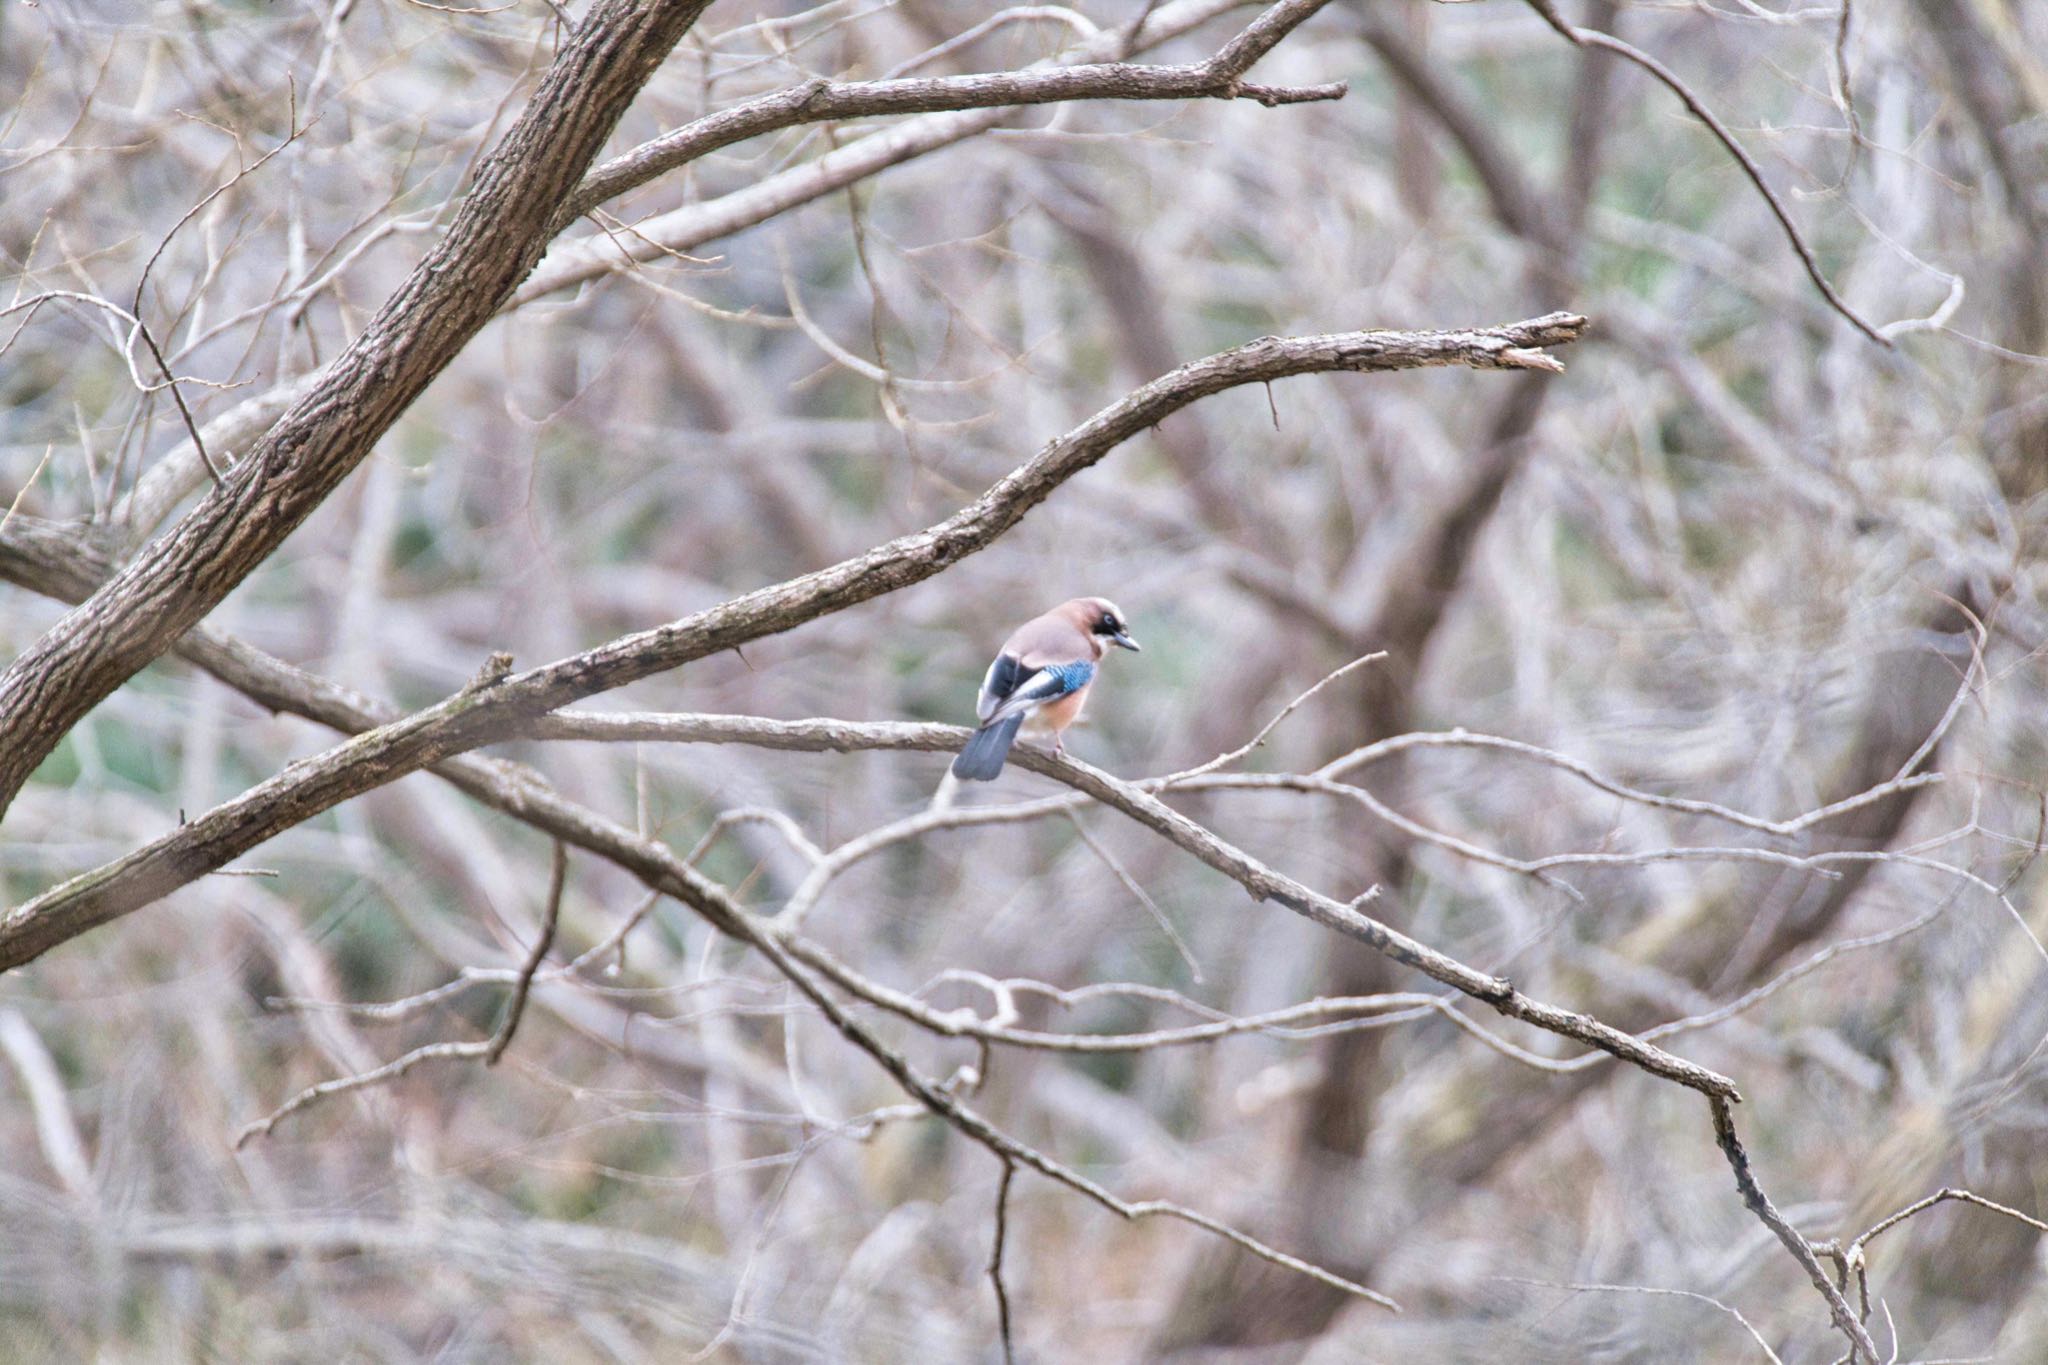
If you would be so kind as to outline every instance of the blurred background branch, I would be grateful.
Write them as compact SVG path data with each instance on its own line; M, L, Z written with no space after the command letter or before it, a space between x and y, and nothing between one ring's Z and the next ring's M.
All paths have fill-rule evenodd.
M260 502L220 517L200 448L254 495L281 427L491 190L494 152L603 6L15 7L0 15L0 259L0 660L22 660L74 604L200 525L260 548L207 590L172 572L133 677L59 729L0 831L0 900L16 914L69 879L153 845L177 850L289 765L462 693L487 655L570 662L694 619L571 713L503 715L489 755L434 746L263 838L264 878L180 865L160 903L0 977L0 1352L11 1358L765 1359L1584 1360L1862 1352L2030 1360L2048 1350L2040 1265L2048 1008L2041 521L2048 496L2048 29L2009 0L1793 8L1104 0L1080 5L757 3L645 7L644 68L613 70L615 127L556 128L576 153L530 163L520 263L417 319L475 327L431 372L371 394L395 410L288 536ZM1257 378L1133 422L1115 459L1063 466L1058 493L934 576L732 635L733 604L938 525L1123 392L1251 341L1569 310L1599 319L1560 374ZM988 654L1011 624L1066 596L1109 592L1147 647L1099 689L1066 765L1030 752L995 791L932 807ZM1735 1085L1760 1222L1693 1095L1423 981L1326 926L1245 902L1246 884L1455 962L1483 998L1536 1002ZM235 1131L296 1095L451 1045L464 1054L315 1104L238 1150ZM1282 1257L1086 1208L1085 1185L1123 1209L1172 1208ZM495 1070L479 1065L525 980L517 1034ZM580 851L561 897L546 895L556 840Z

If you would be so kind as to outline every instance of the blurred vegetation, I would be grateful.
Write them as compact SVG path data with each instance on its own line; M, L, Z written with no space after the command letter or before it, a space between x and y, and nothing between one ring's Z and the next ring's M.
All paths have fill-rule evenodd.
M304 668L410 707L448 695L497 648L533 664L680 616L928 525L1159 368L1267 333L1493 324L1565 304L1596 319L1559 378L1457 372L1319 377L1207 399L1075 480L994 547L931 582L605 699L631 709L965 722L987 657L1013 624L1072 594L1114 596L1146 648L1111 662L1071 749L1126 777L1176 771L1236 746L1331 668L1377 648L1391 656L1304 706L1244 767L1303 772L1400 727L1465 728L1552 748L1631 785L1781 819L1885 782L1910 759L1946 778L1785 840L1615 798L1507 753L1431 749L1353 776L1417 822L1515 857L1706 846L1899 855L1817 869L1695 859L1511 874L1322 798L1241 792L1175 798L1234 842L1343 900L1381 884L1376 914L1533 994L1638 1030L1768 990L1738 1015L1666 1043L1736 1078L1765 1187L1810 1237L1848 1236L1948 1183L2043 1214L2048 1008L2041 846L2048 439L2048 11L2003 0L1948 0L1830 9L1594 4L1579 13L1674 66L1754 153L1842 293L1897 343L1876 347L1823 305L1754 187L1667 90L1496 4L1332 4L1256 69L1263 82L1350 81L1343 102L1268 109L1249 102L1051 106L686 254L525 305L491 326L327 505L210 622ZM421 774L292 831L246 861L269 875L209 878L0 982L0 1356L10 1360L988 1360L998 1358L987 1267L997 1165L923 1116L767 969L666 903L611 962L541 986L502 1066L430 1062L389 1086L328 1099L238 1150L233 1135L305 1086L496 1025L504 992L480 987L391 1023L338 1011L520 963L539 923L550 851L539 836ZM980 1109L1126 1195L1183 1200L1401 1299L1400 1319L1239 1262L1184 1225L1130 1224L1020 1176L1006 1262L1022 1360L1761 1359L1733 1307L1788 1361L1833 1358L1820 1299L1736 1198L1695 1096L1609 1066L1555 1075L1508 1060L1428 1010L1389 1027L1097 1056L977 1049L864 1015L932 1075L983 1067ZM330 360L414 263L557 41L550 6L43 4L0 15L0 259L14 297L67 289L127 304L160 241L143 304L203 422ZM1424 983L1337 945L1110 813L937 832L850 869L809 923L860 971L947 1009L994 1009L972 976L1166 988L1227 1015ZM5 904L121 854L333 741L168 661L109 699L42 767L0 834ZM54 303L0 335L0 509L112 528L120 496L185 437L166 392L137 393L118 321ZM727 810L773 807L824 849L925 808L945 755L784 753L715 746L516 744L564 793L687 853ZM618 147L811 74L877 76L998 12L994 4L791 5L719 2L634 108ZM2014 1221L1948 1204L1872 1244L1872 1283L1907 1358L2048 1359L2040 1239ZM633 192L572 238L733 192L889 123L760 138ZM1503 223L1487 176L1387 54L1413 53L1572 232L1572 259ZM920 73L1021 66L1151 8L1095 1L1007 22ZM700 865L755 909L775 910L807 869L771 827L734 824ZM1155 990L1059 1002L1020 992L1018 1026L1090 1035L1193 1023ZM555 962L603 942L641 900L630 878L574 858ZM61 608L0 586L0 650L19 653ZM1199 61L1254 13L1237 9L1149 55ZM180 216L285 136L295 109L302 137L180 227ZM1589 1282L1693 1291L1714 1303L1560 1288ZM1188 939L1195 975L1124 878ZM1052 790L1014 770L987 801Z

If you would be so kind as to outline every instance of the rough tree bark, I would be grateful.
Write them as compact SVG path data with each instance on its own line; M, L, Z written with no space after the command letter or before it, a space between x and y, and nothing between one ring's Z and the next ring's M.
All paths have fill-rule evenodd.
M146 546L112 581L64 618L0 674L0 819L30 774L82 717L202 619L313 512L495 313L538 261L557 225L559 213L640 89L710 0L600 0L570 35L507 135L479 167L474 184L443 237L321 378L172 532Z

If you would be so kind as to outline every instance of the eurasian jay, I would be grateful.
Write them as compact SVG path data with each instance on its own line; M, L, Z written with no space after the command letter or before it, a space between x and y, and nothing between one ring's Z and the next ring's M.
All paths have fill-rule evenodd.
M1010 636L985 675L976 704L979 727L952 764L952 773L960 779L988 781L998 776L1021 727L1029 723L1034 731L1051 733L1056 754L1063 753L1062 732L1078 718L1100 662L1110 644L1137 652L1141 648L1128 632L1121 612L1106 599L1090 597L1073 599L1024 624Z

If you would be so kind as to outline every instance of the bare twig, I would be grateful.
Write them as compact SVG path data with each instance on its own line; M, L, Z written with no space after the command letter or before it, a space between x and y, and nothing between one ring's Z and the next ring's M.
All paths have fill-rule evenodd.
M0 514L0 536L4 536L8 526L12 522L28 493L42 475L50 460L55 444L49 444L28 478L22 485L10 502L4 514Z
M1075 811L1065 811L1069 822L1084 845L1097 856L1131 895L1142 905L1188 969L1192 980L1198 984L1205 980L1203 971L1193 952L1170 919L1152 897L1111 852L1090 833Z
M1877 1365L1882 1359L1865 1326L1823 1269L1811 1243L1777 1210L1757 1182L1748 1157L1735 1130L1731 1106L1720 1097L1708 1097L1717 1143L1729 1164L1744 1202L1797 1260L1828 1305L1831 1318L1850 1343L1852 1365Z
M1965 705L1973 696L1984 672L1984 654L1989 642L1989 629L1986 622L1964 604L1944 595L1943 600L1968 622L1971 639L1971 654L1955 692L1941 716L1922 741L1899 767L1893 779L1893 784L1902 782L1932 754L1944 739Z
M558 838L553 844L550 880L542 922L531 952L519 971L505 1015L484 1055L487 1066L495 1066L509 1045L519 1024L534 977L553 942L565 886L567 862L567 846Z
M1608 33L1577 27L1564 20L1551 0L1525 0L1547 23L1575 46L1589 46L1613 53L1639 66L1672 91L1726 149L1768 205L1809 276L1831 307L1871 340L1888 349L1894 345L1891 340L1848 305L1821 270L1816 257L1779 197L1770 187L1757 163L1721 121L1681 78L1653 56Z
M1747 1011L1794 982L1815 971L1842 954L1889 944L1919 931L1946 913L1947 905L1940 905L1892 929L1828 944L1801 961L1721 1006L1643 1029L1639 1035L1647 1040L1670 1037L1715 1026ZM1603 1053L1588 1053L1565 1064L1566 1069L1576 1069L1609 1060Z
M1735 1307L1711 1296L1687 1290L1637 1285L1592 1283L1564 1283L1508 1276L1501 1278L1504 1282L1577 1293L1605 1293L1676 1297L1706 1304L1731 1318L1745 1330L1773 1365L1783 1365L1781 1358L1758 1329Z
M508 1047L521 1020L534 976L552 943L566 880L566 844L558 838L553 846L550 880L542 923L527 959L511 980L513 990L505 1014L488 1040L439 1042L418 1047L385 1064L365 1072L317 1083L304 1089L264 1117L246 1124L236 1135L235 1145L239 1148L256 1136L268 1136L283 1119L332 1095L363 1089L402 1077L417 1066L432 1061L482 1059L487 1066L495 1066Z
M1121 62L1087 62L1014 72L842 82L820 79L712 113L610 160L590 174L565 204L557 224L563 226L626 190L742 140L806 123L1077 101L1123 100L1250 99L1269 105L1341 99L1347 90L1341 81L1306 87L1273 87L1243 82L1242 72L1329 0L1282 0L1208 61L1188 65L1150 66Z
M135 328L141 340L163 375L172 398L201 462L216 486L220 486L224 480L221 470L207 450L199 428L185 399L177 377L156 342L147 325L139 318L139 289Z
M1865 1249L1875 1239L1904 1221L1942 1202L1955 1201L1974 1205L2020 1222L2040 1233L2048 1234L2048 1223L2020 1211L1975 1194L1967 1189L1946 1187L1886 1217L1852 1240L1845 1252L1851 1263L1860 1266L1863 1262Z
M1493 749L1515 754L1561 769L1604 792L1641 805L1707 817L1781 837L1789 837L1902 792L1943 781L1940 773L1903 774L1857 794L1787 819L1770 820L1715 803L1654 793L1625 785L1564 754L1517 740L1456 729L1442 732L1420 732L1390 737L1344 754L1316 771L1320 778L1337 778L1357 768L1411 748L1464 747Z
M1909 1219L1941 1203L1952 1201L1970 1204L2012 1219L2040 1233L2048 1234L2048 1223L2015 1209L1961 1188L1945 1187L1880 1220L1845 1245L1838 1240L1813 1243L1814 1252L1832 1262L1837 1270L1837 1286L1845 1290L1853 1279L1856 1286L1862 1319L1867 1320L1871 1310L1867 1247L1874 1239Z
M1000 1340L1005 1365L1014 1365L1015 1358L1012 1335L1011 1308L1002 1273L1007 1232L1008 1204L1011 1184L1015 1171L1015 1161L1005 1155L1002 1159L995 1204L992 1250L988 1270L997 1305Z
M181 216L165 234L143 266L138 278L130 311L138 334L162 373L196 452L215 485L223 483L222 471L209 453L200 430L184 397L178 379L143 319L144 296L151 271L180 229L220 197L294 143L303 131L298 125L294 107L288 135L274 147L204 196Z
M1292 700L1244 745L1222 754L1195 768L1172 775L1162 781L1160 790L1185 783L1235 763L1263 745L1274 730L1300 707L1329 685L1364 665L1387 658L1385 651L1376 651L1354 659L1332 671Z
M1850 134L1850 148L1843 174L1845 184L1854 170L1857 157L1866 141L1861 119L1856 107L1848 55L1853 10L1851 0L1840 0L1839 12L1832 50L1833 65L1831 73L1838 105L1842 111Z
M244 1125L235 1135L234 1144L238 1149L257 1136L268 1136L280 1122L291 1115L332 1095L363 1089L400 1078L418 1066L431 1061L480 1059L488 1053L493 1041L488 1040L441 1042L421 1046L371 1070L318 1083L304 1089L262 1118Z

